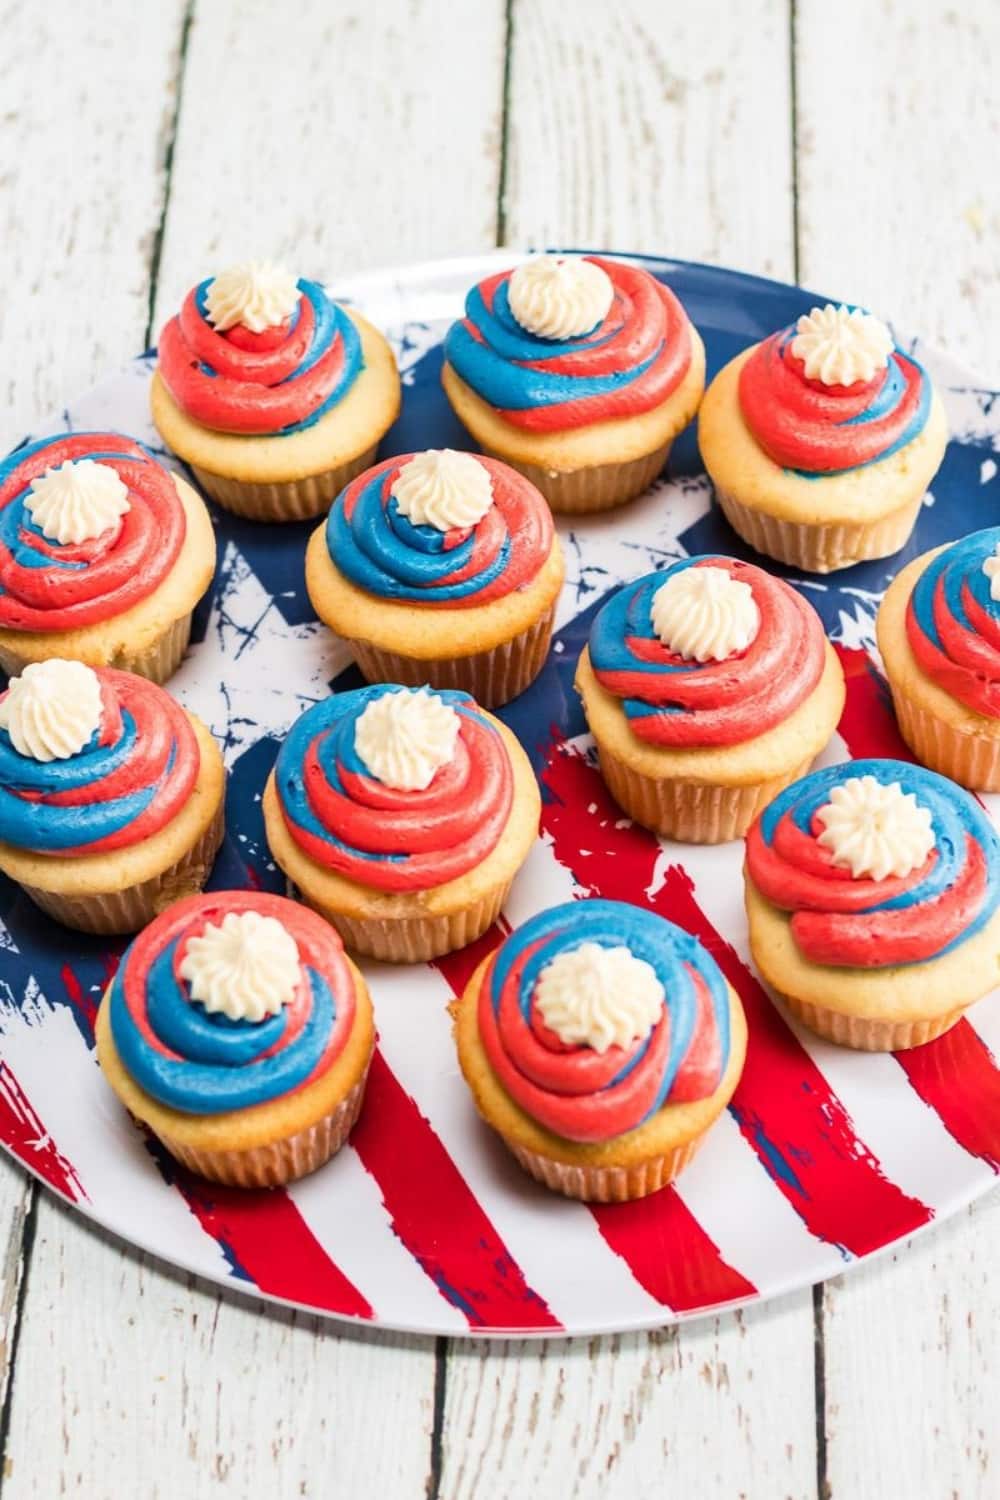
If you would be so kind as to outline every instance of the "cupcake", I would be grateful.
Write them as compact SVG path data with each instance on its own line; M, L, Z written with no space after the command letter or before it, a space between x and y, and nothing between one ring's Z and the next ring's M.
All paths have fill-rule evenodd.
M457 415L484 451L514 466L537 486L554 510L573 513L606 510L647 490L663 468L673 440L695 415L704 388L705 348L674 293L640 266L595 257L542 255L484 280L468 293L464 318L452 326L445 341L444 388Z
M831 1041L866 1050L885 1051L915 1047L950 1029L968 1006L997 986L1000 945L1000 842L991 822L974 798L950 781L915 765L891 760L859 760L816 771L783 791L753 825L747 838L745 874L751 953L761 974L805 1025Z
M281 897L241 890L192 896L169 907L131 943L103 999L96 1020L97 1056L108 1083L134 1117L146 1125L175 1159L206 1178L237 1186L263 1188L285 1184L319 1168L343 1145L360 1112L374 1039L372 1008L364 980L345 953L337 933L312 913Z
M366 679L454 689L470 693L483 705L494 708L520 693L540 672L548 652L565 566L548 507L531 482L496 460L445 449L394 458L378 465L350 483L310 542L306 565L307 588L317 614L348 646Z
M887 325L861 310L829 305L814 308L788 327L740 354L722 369L707 390L699 418L699 447L720 504L733 530L758 551L797 568L825 572L898 552L911 534L926 490L944 456L948 433L944 409L924 369L895 347Z
M918 557L902 570L887 591L877 617L878 643L891 689L900 731L919 761L974 790L1000 792L1000 528L989 528Z
M15 881L44 912L65 925L88 932L106 934L135 931L177 897L202 889L223 837L224 770L220 750L205 727L160 688L135 675L58 659L29 664L0 697L0 871Z
M576 684L598 752L602 774L613 797L634 820L670 839L715 844L742 836L757 813L781 789L807 769L834 731L846 698L842 670L815 611L794 589L751 564L712 555L684 559L625 586L598 613L577 669Z
M15 450L0 465L0 669L13 676L31 662L55 657L77 659L96 667L112 666L162 683L177 669L189 642L192 610L212 581L216 554L214 532L203 501L188 484L159 465L143 447L115 433L75 433L40 440Z
M373 462L378 442L396 418L400 404L400 381L392 352L384 337L357 312L340 307L316 282L300 279L267 262L250 262L234 266L197 285L161 333L158 367L151 386L152 418L164 441L191 467L205 491L227 509L257 521L299 520L322 513L345 483Z
M740 1002L710 955L695 938L649 910L614 901L593 899L557 906L530 919L479 965L454 1009L458 1060L479 1112L531 1176L569 1197L602 1202L638 1199L668 1184L686 1165L734 1093L743 1069L747 1027Z
M512 734L464 694L382 685L336 695L310 708L290 729L263 797L268 842L274 859L306 901L336 927L347 945L358 953L393 962L420 962L464 946L479 937L497 917L514 877L539 831L540 797L529 760Z

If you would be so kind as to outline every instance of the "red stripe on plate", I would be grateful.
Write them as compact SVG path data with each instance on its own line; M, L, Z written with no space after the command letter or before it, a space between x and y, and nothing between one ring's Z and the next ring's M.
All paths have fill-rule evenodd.
M781 1191L815 1236L860 1256L928 1222L932 1211L888 1180L875 1156L858 1138L846 1110L752 973L714 928L696 902L691 878L678 865L660 869L661 844L654 835L625 819L609 795L597 771L582 754L565 745L555 747L543 779L550 795L543 807L543 826L552 839L556 856L590 893L645 905L697 935L713 955L739 995L747 1015L749 1034L746 1067L730 1108L742 1132Z
M636 1280L657 1302L679 1312L756 1296L756 1287L724 1260L713 1241L671 1186L645 1199L623 1204L588 1206L606 1243L628 1266ZM476 945L473 959L468 949L436 961L436 966L448 981L455 994L460 995L479 962L498 946L508 930L502 918Z
M471 1327L560 1330L562 1325L532 1288L429 1123L396 1078L379 1052L375 1052L369 1074L364 1110L350 1140L358 1156L377 1183L391 1218L394 1231L446 1300L465 1314ZM456 967L466 955L452 955Z
M895 1054L896 1059L919 1096L936 1113L951 1136L968 1152L988 1162L996 1170L1000 1170L1000 1072L989 1049L968 1022L963 1020L942 1037L922 1047ZM884 756L912 762L914 757L900 735L893 714L889 689L865 651L836 647L847 681L847 697L839 731L853 757Z
M51 1187L72 1202L86 1201L87 1195L72 1165L59 1151L36 1114L16 1077L7 1063L0 1061L0 1136L5 1144L31 1171L39 1176Z
M283 1189L247 1190L208 1183L182 1170L170 1173L202 1227L219 1245L236 1274L254 1282L261 1292L344 1316L369 1319L375 1314L371 1304L338 1267L305 1222L291 1198Z

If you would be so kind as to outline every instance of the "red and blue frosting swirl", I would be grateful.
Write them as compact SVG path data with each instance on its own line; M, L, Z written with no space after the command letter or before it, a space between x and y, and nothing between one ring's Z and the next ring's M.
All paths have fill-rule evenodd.
M186 535L186 517L173 478L141 445L119 434L86 432L46 438L17 449L0 462L0 628L37 632L69 630L100 622L125 611L152 593L175 564ZM114 469L128 491L129 509L99 536L85 542L62 544L46 538L25 505L32 481L64 463L88 458Z
M105 668L94 669L101 685L101 718L88 744L71 757L43 762L17 752L6 729L0 727L0 840L16 848L35 853L65 857L102 854L138 844L155 834L181 812L195 786L200 766L199 744L187 714L162 688L132 674Z
M588 256L611 279L614 297L606 317L586 334L560 342L534 335L520 325L511 310L508 295L511 269L490 277L472 288L467 297L464 318L452 325L445 339L445 358L466 384L510 424L530 431L553 432L646 412L664 403L686 375L692 356L691 326L682 305L672 291L640 267Z
M1000 526L978 531L948 546L931 559L914 586L907 605L905 623L908 644L921 670L948 694L983 716L1000 719L1000 600L993 598L990 579L983 570L984 562L996 556L1000 540Z
M666 1105L708 1098L718 1088L728 1064L730 1040L730 1001L727 983L713 959L695 938L650 910L611 900L589 899L557 906L534 917L510 935L494 954L478 994L478 1022L481 1039L493 1072L516 1103L543 1127L571 1141L602 1142L640 1126ZM660 1018L644 1038L599 1052L587 1046L563 1043L545 1024L534 1001L540 972L557 957L585 943L611 948L623 946L653 968L666 996Z
M384 684L335 695L309 709L292 727L279 753L274 773L278 798L288 833L304 853L319 864L364 885L391 892L428 889L459 877L481 863L496 845L509 819L513 798L513 770L499 730L466 693L446 690L436 695L457 711L461 722L452 759L438 770L425 790L401 790L386 785L367 770L354 745L357 720L371 701L401 688Z
M127 948L109 991L109 1020L115 1047L129 1075L153 1098L176 1110L197 1115L215 1114L264 1103L301 1089L324 1074L344 1049L356 1015L355 986L339 936L328 924L304 907L280 897L247 891L201 894L177 902L153 921ZM279 1013L259 1021L233 1020L221 1013L210 1013L192 998L181 970L188 944L210 924L219 925L228 913L252 912L278 920L296 941L301 969L293 998Z
M763 897L790 915L791 933L802 956L815 964L840 967L882 968L927 961L950 951L982 929L1000 904L1000 840L990 820L976 800L947 778L910 763L875 759L848 762L808 774L779 794L760 816L747 835L746 856L748 876ZM817 816L834 788L853 777L873 776L882 785L897 783L931 814L935 845L922 865L903 877L853 878L849 869L834 864L832 851L818 841L824 829Z
M301 294L295 312L279 325L256 333L240 323L221 332L214 328L207 315L208 278L188 293L180 312L163 329L158 352L160 374L179 407L199 424L223 432L250 435L287 435L312 426L347 394L364 365L359 331L345 310L330 298L319 284L302 278L296 283Z
M740 370L738 399L747 425L760 447L776 464L810 478L850 470L887 458L913 440L923 430L929 415L932 391L928 375L915 359L893 349L884 368L877 370L871 379L847 385L827 385L806 375L804 362L791 351L797 330L793 323L756 346Z
M817 686L825 666L825 640L821 620L808 603L790 586L753 565L714 554L682 559L664 570L644 576L618 590L595 617L589 640L590 662L598 682L620 701L631 731L652 745L693 748L732 745L756 737L787 718ZM719 568L750 587L759 617L759 629L747 648L720 661L686 660L661 642L652 623L652 599L668 578L688 568Z
M414 524L400 510L391 490L400 470L416 455L404 454L378 464L347 485L332 508L326 524L326 540L330 559L353 584L377 597L434 606L466 607L483 605L526 586L536 577L552 549L554 530L550 510L532 483L500 461L473 455L489 474L494 501L478 524L441 531L428 524Z

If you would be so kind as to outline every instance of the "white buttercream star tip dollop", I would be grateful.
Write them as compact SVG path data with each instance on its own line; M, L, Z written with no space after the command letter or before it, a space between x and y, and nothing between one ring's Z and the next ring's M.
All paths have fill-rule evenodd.
M295 278L284 267L265 260L252 260L233 265L220 272L209 284L205 297L206 314L216 331L220 333L240 324L255 334L279 326L293 315L301 295Z
M0 728L5 730L14 748L19 754L39 762L69 759L86 747L100 726L102 709L100 681L93 669L80 662L54 658L41 662L28 664L19 676L11 679L7 693L0 702Z
M580 256L541 255L524 262L512 272L508 285L508 303L513 316L521 327L538 337L554 340L570 339L590 332L606 317L614 299L614 286L609 276L600 266Z
M791 343L792 354L803 361L806 376L828 385L848 386L860 381L870 381L878 370L885 368L895 345L890 330L882 321L859 309L827 304L822 307L817 306L797 320L797 332Z
M278 919L252 911L226 913L219 924L208 923L200 934L189 939L180 967L180 975L188 983L191 999L202 1004L207 1013L222 1013L230 1019L258 1022L281 1011L293 998L300 979L299 953L294 939Z
M747 649L759 631L760 616L750 585L733 577L725 568L692 566L672 573L656 591L651 602L651 621L658 638L667 649L685 660L703 662L724 660Z
M355 750L368 772L386 786L400 791L422 791L428 787L439 769L452 760L460 728L460 716L453 707L427 687L414 690L403 688L380 695L367 704L355 723Z
M993 553L986 557L982 564L982 572L990 581L990 591L991 599L995 601L1000 600L1000 543L997 543Z
M471 454L449 449L426 451L415 455L400 468L390 490L400 512L415 525L429 525L441 532L475 526L488 512L493 502L493 487L489 470Z
M561 952L540 970L534 992L534 1003L544 1024L566 1045L584 1045L601 1054L612 1046L625 1047L646 1037L660 1019L666 994L651 964L635 956L626 945L607 947L587 940L575 948Z
M914 793L904 793L899 782L884 784L871 775L848 779L832 789L829 802L818 809L816 817L823 829L817 841L831 851L834 865L849 869L853 878L868 878L878 881L891 877L901 878L922 866L935 846L931 812L918 803Z
M95 539L111 528L130 509L129 490L113 466L86 458L64 462L32 480L23 503L32 520L46 538L61 545L76 544Z

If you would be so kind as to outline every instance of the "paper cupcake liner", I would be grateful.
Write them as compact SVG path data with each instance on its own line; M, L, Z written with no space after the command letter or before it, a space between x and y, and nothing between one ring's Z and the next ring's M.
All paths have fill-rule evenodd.
M506 1137L501 1137L520 1165L532 1176L550 1189L571 1198L592 1202L608 1203L632 1201L649 1195L668 1185L688 1165L702 1142L703 1135L699 1135L670 1152L628 1167L584 1165L559 1161L530 1150Z
M121 650L104 662L95 662L92 656L88 656L88 662L134 673L161 685L177 670L187 650L191 629L191 612L175 621L150 644L139 650ZM31 661L39 659L35 656L25 656L5 646L0 646L0 667L9 676L18 676ZM65 646L61 648L61 655L73 657L73 651Z
M345 1143L358 1118L363 1101L368 1069L367 1064L364 1073L351 1090L333 1111L311 1126L283 1140L245 1150L198 1150L161 1135L159 1139L172 1156L184 1166L203 1177L223 1184L247 1188L266 1188L285 1185L314 1171L327 1162Z
M346 946L356 954L391 963L420 963L463 948L481 936L498 917L510 888L511 880L493 889L478 902L449 915L400 918L369 917L355 918L347 916L310 898L306 891L301 893L305 902L327 920L340 934Z
M292 481L265 483L238 481L194 465L189 465L202 489L224 508L244 518L264 522L289 522L313 518L326 512L343 487L375 461L377 442L354 459L318 474Z
M782 790L807 771L812 762L811 757L778 777L748 785L728 786L678 780L652 778L639 773L598 743L601 774L613 798L634 821L666 838L682 842L708 844L728 842L743 836L759 812Z
M517 470L539 489L555 512L573 514L604 511L623 504L647 490L657 478L665 465L672 443L668 442L649 454L628 462L596 465L571 471L561 471L515 460L503 451L483 445L483 451Z
M490 709L504 704L525 690L543 669L549 650L555 615L555 603L534 624L517 636L486 651L467 656L446 657L438 660L424 660L381 649L363 641L347 640L355 660L366 680L375 683L399 683L413 688L427 684L436 689L460 690L471 694L481 706Z
M111 935L135 932L146 925L164 909L182 897L202 891L210 873L224 834L224 799L222 799L210 826L196 843L175 863L159 874L137 885L113 892L97 892L79 896L70 896L27 885L21 886L27 896L50 917L65 926L93 934Z
M924 765L975 791L1000 792L1000 740L960 731L924 708L898 688L890 679L894 706L900 732L917 759Z
M847 1014L814 1004L780 991L775 991L793 1014L808 1028L824 1038L837 1044L859 1050L882 1052L906 1050L930 1042L950 1029L962 1016L966 1007L960 1007L936 1017L919 1021L896 1021L876 1019Z
M880 558L895 554L904 546L914 527L923 497L910 501L887 516L872 523L816 525L785 521L744 505L728 493L716 487L715 494L731 527L757 551L786 564L812 572L824 573L848 567L860 561Z

